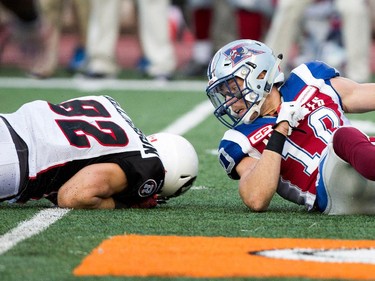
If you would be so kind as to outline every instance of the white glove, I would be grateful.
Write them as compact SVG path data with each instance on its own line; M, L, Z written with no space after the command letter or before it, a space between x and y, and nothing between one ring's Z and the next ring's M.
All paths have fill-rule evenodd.
M280 122L287 121L289 124L289 130L288 135L290 135L293 128L297 127L299 124L298 120L299 121L303 119L309 112L310 111L306 108L302 107L300 103L296 101L291 101L293 102L283 102L280 107L280 108L276 122L276 125L280 123Z

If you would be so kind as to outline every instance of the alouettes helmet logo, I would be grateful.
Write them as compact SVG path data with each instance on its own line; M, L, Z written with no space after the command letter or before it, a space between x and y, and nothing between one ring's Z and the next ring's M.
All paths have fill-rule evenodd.
M232 65L232 67L239 63L240 62L254 55L256 55L264 53L263 51L251 49L244 47L245 44L240 44L226 50L224 53L227 58L231 61Z

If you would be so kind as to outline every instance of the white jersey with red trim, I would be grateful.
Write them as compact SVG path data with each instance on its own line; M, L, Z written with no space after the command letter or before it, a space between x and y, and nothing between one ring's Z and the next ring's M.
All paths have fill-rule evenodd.
M349 125L349 121L344 115L340 95L331 87L330 79L340 75L336 70L321 62L316 61L301 65L292 71L290 76L279 90L283 100L287 102L297 100L310 111L299 123L298 130L294 130L291 135L287 138L283 148L280 175L280 180L277 193L284 198L301 205L306 205L309 209L313 208L316 195L316 183L318 176L318 166L323 153L335 130L340 126ZM272 132L272 126L276 121L276 117L264 117L256 119L252 124L242 124L226 132L219 146L219 159L221 164L231 178L238 179L239 177L235 169L236 165L245 157L249 156L259 159L265 147Z
M27 145L29 155L28 159L29 178L34 178L40 173L74 160L80 160L94 158L99 156L132 151L139 151L143 158L158 157L156 152L139 129L135 128L130 118L114 99L106 96L89 96L73 99L56 105L45 101L35 101L25 104L14 113L2 115Z

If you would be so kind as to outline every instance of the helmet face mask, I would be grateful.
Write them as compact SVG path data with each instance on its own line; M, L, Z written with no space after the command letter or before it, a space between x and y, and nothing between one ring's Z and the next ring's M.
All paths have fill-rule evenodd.
M237 40L226 45L219 50L212 59L207 72L209 81L206 91L208 97L215 108L214 115L227 127L232 128L241 123L252 123L260 114L260 109L271 89L273 84L283 82L285 76L279 70L278 66L280 61L274 56L272 50L262 43L254 40ZM240 114L233 109L236 102L242 102L245 110L241 110Z
M250 112L251 108L255 107L260 100L260 95L252 90L252 89L246 86L244 82L240 83L241 79L236 76L232 74L227 77L224 77L215 83L215 85L207 89L207 95L214 106L215 107L214 114L222 123L228 127L233 127L243 121L245 115ZM235 110L233 105L237 103L242 103L245 108L245 112L240 113Z

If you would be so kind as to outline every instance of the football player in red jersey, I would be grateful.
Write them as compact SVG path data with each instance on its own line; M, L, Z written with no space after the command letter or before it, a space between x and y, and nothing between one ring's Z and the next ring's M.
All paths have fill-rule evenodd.
M70 208L99 209L127 208L131 207L144 208L156 207L158 199L163 200L180 195L189 189L196 178L198 171L198 157L191 143L181 136L167 133L159 133L146 137L115 100L107 96L87 96L66 101L59 104L54 104L40 100L27 103L22 106L14 113L0 114L0 201L24 203L32 199L46 198L58 206Z
M239 180L239 193L245 205L255 211L266 211L275 193L295 203L306 206L308 210L317 209L324 214L375 214L375 152L374 139L369 137L351 125L345 114L368 112L375 109L375 84L360 84L340 76L337 70L322 62L316 61L304 63L294 69L286 80L279 67L283 55L276 57L270 48L260 42L252 40L236 40L222 47L214 56L209 65L207 74L209 80L206 92L215 108L214 115L225 125L230 128L224 135L219 146L219 160L229 177Z

